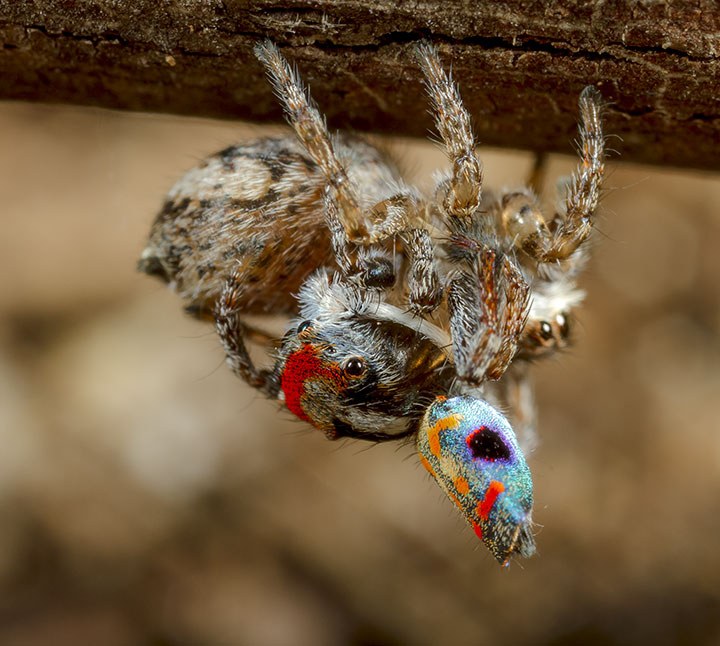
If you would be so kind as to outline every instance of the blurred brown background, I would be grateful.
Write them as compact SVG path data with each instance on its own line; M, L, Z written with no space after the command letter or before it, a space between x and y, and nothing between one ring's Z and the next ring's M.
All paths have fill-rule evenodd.
M3 214L0 255L0 644L14 646L96 644L228 645L421 644L720 644L720 179L716 176L612 163L596 232L594 257L582 282L588 293L571 352L535 366L542 442L529 460L535 483L538 555L500 569L426 473L409 447L333 444L231 377L212 329L183 315L178 299L159 283L133 270L153 218L173 181L201 157L260 130L230 123L10 103L0 106L0 202ZM532 162L529 154L481 150L488 187L522 183ZM424 185L443 157L434 147L400 140L392 145ZM551 201L555 176L570 172L573 157L552 157L546 197Z

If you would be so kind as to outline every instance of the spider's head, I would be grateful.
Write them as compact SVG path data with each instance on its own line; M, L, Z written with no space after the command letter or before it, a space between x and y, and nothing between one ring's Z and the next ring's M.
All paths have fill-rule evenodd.
M514 552L527 557L535 552L531 516L533 498L531 474L508 421L489 404L469 396L460 396L449 399L438 397L428 409L420 425L417 442L422 464L459 508L473 529L501 564L506 565Z
M392 321L375 319L358 313L351 316L301 322L285 336L276 367L276 374L287 408L297 416L323 431L329 439L352 437L374 441L394 439L408 435L408 418L415 418L437 394L447 390L447 383L454 378L454 372L442 348L410 327Z
M342 435L344 423L342 419L342 403L351 389L361 386L368 378L368 364L366 359L356 353L342 353L332 339L319 333L311 321L304 321L286 335L282 349L282 357L278 367L280 385L287 408L298 417L320 429L332 440Z
M572 315L564 310L544 319L531 319L526 323L519 340L519 356L529 359L541 357L556 351L567 348L570 344Z

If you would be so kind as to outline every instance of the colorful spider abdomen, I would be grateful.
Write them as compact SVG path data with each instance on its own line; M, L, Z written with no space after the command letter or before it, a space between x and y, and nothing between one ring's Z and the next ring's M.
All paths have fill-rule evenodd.
M510 425L502 415L487 403L469 396L459 396L448 399L440 397L428 409L420 425L417 444L423 465L458 507L477 534L501 564L506 564L514 552L526 557L534 553L535 547L531 529L531 514L533 501L532 482L530 471Z

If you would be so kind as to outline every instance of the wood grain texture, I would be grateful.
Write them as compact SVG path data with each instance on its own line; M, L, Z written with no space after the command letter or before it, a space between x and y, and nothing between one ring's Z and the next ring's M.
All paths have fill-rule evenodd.
M433 41L457 80L481 144L569 152L575 135L577 96L585 85L596 84L608 102L606 130L621 137L608 142L626 160L710 169L720 169L720 11L712 0L671 0L648 2L633 0L530 2L516 0L485 2L454 0L369 1L349 0L165 0L102 0L28 1L0 0L0 97L259 121L279 121L282 113L251 50L260 38L271 37L297 65L332 127L424 137L432 127L419 69L413 58L413 44L424 37Z

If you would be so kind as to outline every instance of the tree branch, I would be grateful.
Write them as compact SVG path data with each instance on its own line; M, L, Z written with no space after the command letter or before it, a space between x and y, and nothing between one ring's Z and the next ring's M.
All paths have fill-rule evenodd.
M0 97L261 121L278 121L282 114L251 48L260 38L271 37L297 65L332 127L425 137L431 127L420 72L412 54L412 44L425 37L435 42L460 87L462 96L473 117L476 135L482 144L568 152L575 135L578 95L586 84L597 84L608 102L606 130L623 138L609 143L627 160L720 170L720 11L713 0L668 0L649 3L629 0L535 2L465 2L461 0L261 0L127 1L108 0L28 1L0 0Z

